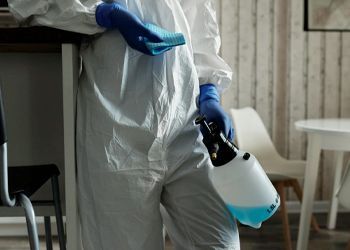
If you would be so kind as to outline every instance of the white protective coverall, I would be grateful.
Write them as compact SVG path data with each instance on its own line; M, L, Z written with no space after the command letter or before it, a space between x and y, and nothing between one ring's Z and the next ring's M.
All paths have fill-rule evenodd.
M8 0L11 11L18 20L34 25L43 25L71 31L94 35L88 42L81 45L82 69L78 91L77 144L79 206L84 250L109 250L113 249L152 250L163 249L162 227L164 222L176 249L226 249L239 249L239 239L236 225L210 181L210 172L213 168L210 162L198 128L194 123L199 111L196 103L199 92L199 84L214 83L222 90L231 82L231 70L218 55L220 40L214 9L210 0L119 0L132 12L140 17L143 21L153 23L172 32L183 32L188 43L156 57L150 57L128 47L118 30L105 30L97 25L95 19L96 0ZM160 211L160 203L166 208L167 214L163 220Z

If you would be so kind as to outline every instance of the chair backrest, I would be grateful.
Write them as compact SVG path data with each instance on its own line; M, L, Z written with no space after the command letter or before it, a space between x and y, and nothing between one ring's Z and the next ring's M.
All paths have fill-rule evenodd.
M9 193L8 184L8 171L7 150L7 139L5 121L5 116L3 102L3 98L1 88L1 83L0 85L0 165L1 163L0 170L0 194L1 200L3 205L8 206L14 206L16 201L15 200L15 199L10 197Z
M271 159L282 158L278 153L259 115L254 109L250 107L239 109L231 109L230 112L233 122L235 130L235 137L237 141L238 147L239 147L246 151L253 153L257 158L262 159L270 158Z

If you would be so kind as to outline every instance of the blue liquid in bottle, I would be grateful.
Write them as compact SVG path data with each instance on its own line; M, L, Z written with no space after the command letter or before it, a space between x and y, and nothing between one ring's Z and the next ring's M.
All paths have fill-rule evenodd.
M279 205L279 201L278 199L278 203L266 206L256 207L241 207L230 204L226 204L226 205L228 209L234 217L238 219L241 223L255 228L260 228L262 222L268 219L269 218L276 212Z

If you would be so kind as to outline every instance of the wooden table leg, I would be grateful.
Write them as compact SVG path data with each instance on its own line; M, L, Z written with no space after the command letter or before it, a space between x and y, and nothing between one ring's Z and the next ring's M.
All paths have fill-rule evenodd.
M283 226L283 233L285 241L285 249L288 250L292 250L292 245L290 231L288 215L286 205L286 198L284 182L282 181L278 181L280 182L276 182L275 184L277 191L280 196L280 210Z

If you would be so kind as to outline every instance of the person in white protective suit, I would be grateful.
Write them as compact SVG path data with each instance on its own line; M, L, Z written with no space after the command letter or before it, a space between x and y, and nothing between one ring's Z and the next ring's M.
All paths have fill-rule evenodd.
M215 86L210 95L227 87L231 80L231 70L218 55L220 40L214 9L210 0L119 0L113 8L105 3L94 0L8 0L10 10L19 21L32 25L43 25L76 32L93 35L89 41L81 45L82 70L79 84L77 118L77 150L79 201L79 209L84 249L89 250L112 249L129 250L155 250L164 248L162 229L164 223L176 249L216 249L235 250L240 248L237 227L225 204L212 185L210 178L211 164L199 130L193 121L199 114L198 99L201 99L208 116L219 110L217 98L199 97L201 85ZM158 56L149 56L146 50L132 37L138 37L139 25L148 22L170 31L183 33L187 45L177 47ZM159 43L162 39L142 28L140 32L148 32L148 39ZM115 8L121 8L125 17L113 16ZM232 128L222 128L232 140ZM166 213L162 218L159 204L164 206ZM99 14L100 22L96 21L98 8L103 5Z

